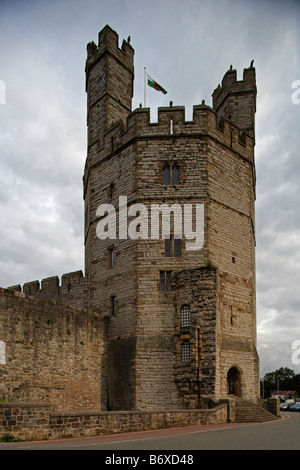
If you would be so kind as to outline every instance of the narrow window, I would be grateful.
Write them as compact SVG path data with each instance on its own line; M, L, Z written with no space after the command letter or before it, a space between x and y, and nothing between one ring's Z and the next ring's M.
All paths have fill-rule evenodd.
M181 257L181 239L179 238L174 238L174 257Z
M182 343L181 352L181 358L182 362L190 362L191 358L191 347L189 341L185 341Z
M230 322L231 326L234 326L235 324L235 319L234 310L232 306L230 306Z
M111 296L111 302L112 316L116 316L116 301L115 296Z
M171 291L172 289L172 280L171 271L160 271L160 291Z
M173 132L173 118L171 118L170 121L170 133L172 136Z
M112 183L110 184L109 193L110 199L112 199L114 195L114 184Z
M181 257L181 239L177 237L178 238L174 238L172 235L169 239L165 239L165 257Z
M173 185L178 184L179 184L179 169L178 164L177 166L176 164L172 166L172 183Z
M170 167L169 165L165 165L163 169L163 184L167 185L170 184Z
M165 271L160 271L160 291L164 291L165 289Z
M239 142L244 145L246 145L246 135L245 131L242 131L239 137Z
M114 248L110 248L112 249L109 249L109 267L113 267L114 265Z
M172 255L172 240L170 237L169 239L165 239L165 257L171 257Z
M171 271L166 271L166 291L170 291L172 290L172 286L171 284L172 280L171 275Z
M172 165L166 164L163 169L163 184L168 185L172 184L174 185L179 184L180 180L180 176L179 167L177 164Z
M189 305L186 304L181 307L181 328L189 328L191 325L191 316L190 309Z

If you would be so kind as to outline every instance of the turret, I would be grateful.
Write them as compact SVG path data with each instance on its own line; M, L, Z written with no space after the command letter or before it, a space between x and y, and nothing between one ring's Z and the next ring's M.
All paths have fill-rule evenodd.
M212 94L213 102L213 108L216 110L219 122L223 117L228 119L241 129L247 132L254 137L255 133L256 91L256 84L255 69L252 61L249 68L244 69L243 74L243 80L237 82L237 73L235 69L230 68L223 77L222 84L217 87Z
M90 42L87 46L86 75L86 84L88 115L87 117L88 133L88 143L89 147L93 145L114 122L121 120L125 122L132 107L134 69L133 59L134 55L134 51L130 44L130 38L123 40L122 47L118 46L119 39L118 34L107 25L99 32L98 48L94 42Z

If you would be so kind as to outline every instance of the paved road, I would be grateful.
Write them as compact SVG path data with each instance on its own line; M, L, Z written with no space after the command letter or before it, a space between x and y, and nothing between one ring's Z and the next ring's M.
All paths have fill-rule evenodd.
M104 456L113 456L112 451L116 451L114 455L124 455L116 452L120 450L129 451L169 450L168 454L176 454L176 451L193 450L300 450L300 413L284 413L284 419L273 422L258 424L232 424L213 426L196 426L184 428L142 432L87 438L37 442L9 443L0 443L0 450L95 450L108 451L100 454ZM131 455L127 451L126 455Z

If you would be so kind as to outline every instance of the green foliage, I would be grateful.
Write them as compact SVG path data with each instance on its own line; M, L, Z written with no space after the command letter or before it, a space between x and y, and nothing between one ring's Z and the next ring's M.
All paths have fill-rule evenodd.
M264 398L269 398L273 392L278 390L283 391L293 390L296 392L296 396L300 396L300 374L296 375L294 371L286 367L284 369L283 367L271 372L266 374L261 382L262 394L264 394Z
M16 441L15 437L11 434L8 434L8 433L4 435L0 438L0 442L14 442Z
M215 271L219 270L218 269L211 261L212 260L209 260L206 265L200 266L199 265L199 269L209 269Z

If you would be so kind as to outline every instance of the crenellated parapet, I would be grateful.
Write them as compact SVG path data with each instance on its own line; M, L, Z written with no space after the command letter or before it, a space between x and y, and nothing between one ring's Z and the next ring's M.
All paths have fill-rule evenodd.
M203 100L202 104L193 106L193 118L190 122L185 119L185 106L173 106L172 101L169 107L162 107L158 108L158 118L157 122L151 122L150 115L150 108L138 108L128 115L125 124L123 121L119 121L110 127L106 132L99 136L98 140L89 149L89 158L86 164L86 174L88 169L122 150L138 140L169 139L174 139L182 137L209 137L216 140L223 145L230 148L234 151L239 153L242 157L253 163L253 153L254 139L247 129L241 129L231 120L224 116L219 117L215 109L207 105Z
M41 282L37 280L25 283L23 286L17 285L8 287L7 290L22 293L30 296L53 300L76 307L83 308L87 308L87 284L86 279L81 270L62 275L61 280L61 284L58 276L48 277L50 278L44 278Z
M130 38L123 40L121 48L119 46L119 37L117 33L110 26L106 25L106 27L101 30L98 35L98 44L97 46L93 40L87 46L87 58L86 63L87 81L88 79L88 74L91 69L100 59L104 54L109 54L115 57L118 61L123 63L129 70L133 72L133 62L134 50L130 44Z
M252 61L249 68L245 68L243 71L243 80L237 80L237 71L231 67L225 74L222 81L222 85L219 85L214 91L212 95L213 103L213 108L217 111L218 119L227 118L241 128L248 132L254 137L255 131L256 94L257 94L255 69Z

